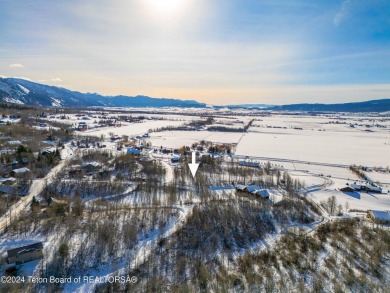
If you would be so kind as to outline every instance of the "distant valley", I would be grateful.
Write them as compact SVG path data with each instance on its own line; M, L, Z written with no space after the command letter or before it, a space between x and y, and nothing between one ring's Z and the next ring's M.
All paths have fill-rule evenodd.
M154 98L140 95L136 96L127 96L123 95L113 96L106 96L95 93L83 93L59 87L41 84L18 78L0 78L0 102L35 106L56 107L81 108L90 106L101 107L175 107L203 108L207 105L194 100L186 100L167 98ZM335 104L321 104L317 103L313 104L307 103L283 105L251 104L243 104L224 106L217 105L214 107L227 107L231 109L236 109L240 108L249 109L260 109L272 111L319 112L385 112L390 111L390 99L376 100Z

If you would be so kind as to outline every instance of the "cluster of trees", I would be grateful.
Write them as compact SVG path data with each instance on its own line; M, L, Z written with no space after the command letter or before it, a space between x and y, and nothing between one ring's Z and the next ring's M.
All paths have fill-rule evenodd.
M325 201L321 201L320 204L330 215L336 215L341 216L343 213L343 206L337 202L337 199L335 195L334 195L330 197ZM348 210L349 209L349 205L347 201L345 208L345 210Z
M362 170L362 167L356 166L357 165L352 165L348 168L361 179L363 180L367 180L367 176L365 174Z
M19 238L37 232L48 239L54 239L55 245L51 245L45 249L43 258L38 269L40 278L52 276L57 277L77 277L83 272L97 268L102 265L118 263L127 263L130 269L138 266L144 252L139 252L136 247L140 240L147 238L158 230L162 230L172 219L177 217L177 211L167 208L130 208L120 205L112 205L108 204L106 209L98 211L78 210L80 199L72 199L69 203L70 211L60 216L52 212L53 206L48 207L44 212L34 209L13 223L8 229L8 239ZM57 292L61 291L61 284L39 284L40 290ZM20 291L27 292L34 292L39 288L30 282Z
M81 180L73 181L69 181L55 180L50 184L45 187L41 194L44 198L48 199L50 197L76 197L85 198L89 196L93 196L97 198L112 195L116 195L120 194L124 192L126 188L126 183L119 181L100 181L96 182L91 180L92 181Z
M227 250L221 252L217 254L194 254L188 255L192 250L179 250L163 245L163 249L155 252L146 263L140 266L135 270L129 270L128 275L136 275L140 281L135 284L128 284L118 287L112 284L105 284L99 287L99 291L122 290L126 292L153 292L168 287L170 292L206 292L210 291L221 292L233 291L238 292L282 292L286 291L309 292L386 292L389 285L389 273L387 269L387 259L390 248L390 233L378 227L368 227L354 220L340 220L322 225L311 237L302 232L286 234L276 241L267 249L247 250L246 253L234 254ZM198 231L193 229L195 239ZM180 237L175 239L180 244Z

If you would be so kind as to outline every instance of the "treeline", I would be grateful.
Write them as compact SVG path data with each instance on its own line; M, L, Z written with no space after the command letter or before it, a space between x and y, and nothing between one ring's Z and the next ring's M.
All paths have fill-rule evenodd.
M361 167L354 165L352 165L348 168L361 179L364 180L368 180L368 179L365 174L361 169Z

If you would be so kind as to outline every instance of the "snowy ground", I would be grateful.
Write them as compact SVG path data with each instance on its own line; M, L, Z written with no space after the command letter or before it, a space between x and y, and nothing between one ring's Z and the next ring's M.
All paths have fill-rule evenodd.
M150 129L154 129L163 127L172 126L178 126L183 124L183 121L178 121L162 120L160 121L149 121L141 123L133 123L125 126L119 127L115 127L100 129L92 129L82 133L86 135L98 136L99 137L102 135L108 137L110 133L112 133L120 136L125 135L130 136L137 135L141 135L147 133Z
M345 206L348 201L349 209L370 210L372 209L377 210L390 210L390 194L383 194L360 192L343 192L335 190L320 190L309 194L309 197L318 203L325 201L332 196L336 196L337 202L345 207Z
M242 137L242 133L232 132L221 132L199 131L168 131L164 132L151 133L149 140L153 146L161 146L169 148L178 148L184 146L190 146L194 143L202 140L209 141L215 143L238 143L239 139Z
M364 133L356 132L338 132L307 130L283 129L267 129L260 131L251 128L251 131L245 134L237 147L236 155L277 158L313 162L330 163L344 165L382 166L387 163L382 159L387 157L390 152L390 134L371 132Z

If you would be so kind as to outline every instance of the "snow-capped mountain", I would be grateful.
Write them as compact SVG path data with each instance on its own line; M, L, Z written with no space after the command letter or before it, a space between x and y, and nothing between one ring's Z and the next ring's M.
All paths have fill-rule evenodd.
M137 96L133 97L127 96L105 96L97 94L87 93L82 93L58 87L45 85L18 78L0 78L0 101L19 104L42 106L61 107L74 107L97 106L130 107L203 107L206 105L193 100L184 100L160 98L152 98L144 96Z

